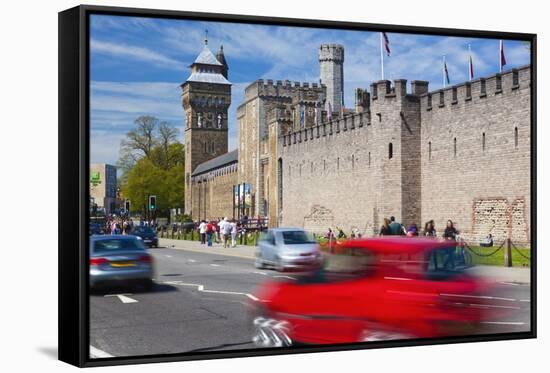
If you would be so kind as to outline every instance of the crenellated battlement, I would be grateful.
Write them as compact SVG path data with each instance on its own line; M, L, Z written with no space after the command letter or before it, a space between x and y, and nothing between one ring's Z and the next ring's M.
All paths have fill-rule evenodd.
M289 80L277 80L275 81L271 79L263 80L265 79L258 79L247 87L245 90L245 102L258 96L269 97L290 97L294 98L303 95L311 94L315 97L323 95L326 89L325 86L316 82L300 82L296 81L292 82Z
M496 97L500 95L507 95L519 89L528 88L530 83L530 64L522 67L491 75L437 90L425 93L420 95L421 101L421 109L423 112L446 108L459 106L471 102L477 102L492 97Z
M313 140L328 136L335 136L342 133L371 125L369 112L361 112L352 114L339 118L324 122L312 127L299 129L286 134L280 135L279 140L280 144L284 147L299 143Z

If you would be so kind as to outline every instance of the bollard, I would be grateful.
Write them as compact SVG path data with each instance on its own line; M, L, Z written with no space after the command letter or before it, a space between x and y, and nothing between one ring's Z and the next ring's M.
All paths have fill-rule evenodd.
M507 267L512 267L512 261L511 244L511 240L512 239L508 238L505 240L504 251L504 266Z

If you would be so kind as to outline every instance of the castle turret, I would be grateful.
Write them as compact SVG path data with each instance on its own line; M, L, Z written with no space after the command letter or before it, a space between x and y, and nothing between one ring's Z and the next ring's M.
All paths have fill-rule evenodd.
M222 74L227 80L228 76L228 70L229 70L227 62L225 58L223 49L223 45L221 45L219 50L216 56L217 60L223 65L222 72Z
M320 78L321 84L326 85L326 105L330 104L333 112L339 112L344 103L343 97L344 85L344 75L343 71L344 55L344 47L339 44L324 44L320 46L319 52Z

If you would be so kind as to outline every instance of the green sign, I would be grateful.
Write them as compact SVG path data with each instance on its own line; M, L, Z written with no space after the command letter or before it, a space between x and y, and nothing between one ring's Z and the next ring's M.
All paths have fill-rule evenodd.
M101 184L100 176L100 172L98 171L94 171L90 173L92 174L91 175L90 182L93 186L97 186L97 185Z

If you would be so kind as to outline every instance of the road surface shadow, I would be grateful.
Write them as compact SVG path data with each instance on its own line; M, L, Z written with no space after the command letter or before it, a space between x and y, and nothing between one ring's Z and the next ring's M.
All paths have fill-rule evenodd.
M177 287L167 284L158 283L154 283L152 289L148 289L142 286L138 285L118 285L110 287L102 287L95 289L90 290L90 295L99 296L103 296L108 295L130 293L134 294L157 293L169 292L176 291L180 291Z
M210 351L227 348L228 347L233 347L253 344L253 342L251 341L245 341L247 342L231 343L221 344L216 346L210 347L201 348L188 351L186 351L190 353L197 352L203 352Z

